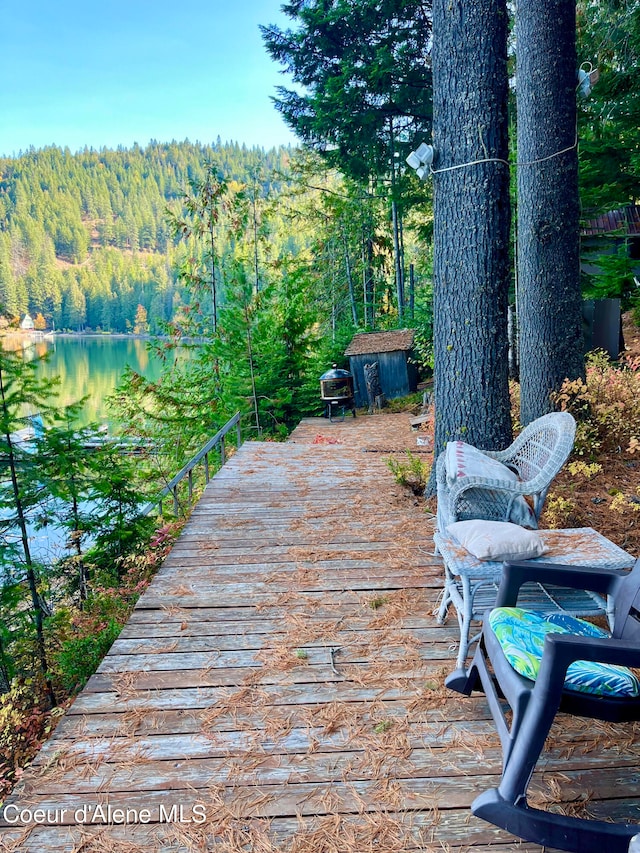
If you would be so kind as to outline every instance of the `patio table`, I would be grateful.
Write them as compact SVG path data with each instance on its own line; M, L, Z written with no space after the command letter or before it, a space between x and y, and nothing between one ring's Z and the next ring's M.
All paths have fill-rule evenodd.
M462 670L470 644L479 639L480 631L470 638L472 620L481 620L485 611L493 606L502 574L503 561L480 561L451 536L438 532L433 536L437 549L443 559L445 575L443 595L437 617L440 624L445 621L450 604L454 605L460 628L460 641L456 664L456 671ZM636 562L632 556L591 527L556 530L537 530L548 551L531 562L589 566L614 570L629 568ZM577 616L609 615L606 601L596 593L534 583L523 585L518 606L541 611L563 610Z

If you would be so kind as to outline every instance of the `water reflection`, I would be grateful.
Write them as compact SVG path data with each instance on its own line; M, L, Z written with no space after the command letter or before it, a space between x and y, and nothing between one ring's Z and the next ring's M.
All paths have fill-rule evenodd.
M66 405L87 396L87 400L81 416L81 425L94 421L114 428L115 423L106 401L120 382L127 365L151 380L158 379L162 364L150 354L145 341L132 338L94 337L71 337L57 336L53 339L39 342L33 347L34 355L41 355L43 351L49 354L48 361L39 362L37 376L44 378L60 377L58 399L61 405Z

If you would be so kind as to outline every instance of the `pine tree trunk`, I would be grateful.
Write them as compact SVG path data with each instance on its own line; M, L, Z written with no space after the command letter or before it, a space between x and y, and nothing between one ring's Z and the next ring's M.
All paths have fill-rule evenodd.
M8 450L7 462L9 470L15 504L17 526L20 532L27 583L30 592L32 603L32 613L36 631L36 647L40 669L44 684L47 699L50 707L54 707L57 702L49 672L44 631L44 610L38 587L38 580L36 572L36 567L31 557L26 518L18 484L16 460L14 455L11 437L7 433L6 438ZM2 388L2 397L4 406L4 388Z
M351 309L352 319L355 328L358 324L358 319L354 284L350 257L346 231L343 223L341 223L341 233L343 244L344 253L345 269L348 285L349 297Z
M398 320L400 327L403 323L404 319L404 267L400 231L400 218L396 196L396 172L394 131L393 118L389 118L389 141L391 188L391 210L394 252L394 263Z
M414 264L412 263L409 270L409 312L412 321L414 319L415 303L415 271Z
M520 356L521 420L523 425L552 410L549 393L559 388L565 378L575 379L583 375L584 370L579 262L579 213L576 108L577 66L575 44L575 0L549 0L543 3L524 0L518 4L516 15L517 59L518 175L518 319Z
M365 233L363 233L362 255L363 273L363 292L364 314L364 322L365 328L374 329L375 316L373 268L373 240Z
M402 262L401 251L398 208L397 203L394 199L392 202L392 217L393 237L396 290L398 317L399 325L402 325L404 318L404 274Z
M507 99L507 11L502 0L435 0L433 7L434 146L438 155L434 165L434 374L436 418L436 453L443 449L445 442L460 438L484 449L505 447L511 439L507 349L508 246L509 234L509 171L506 162L508 156ZM499 161L478 163L447 171L451 167L493 157Z
M26 577L32 601L33 610L32 614L36 630L36 648L41 672L48 701L51 707L55 707L56 699L51 679L49 675L44 630L44 610L38 587L37 569L31 557L26 516L24 508L18 479L17 466L12 437L6 425L7 431L5 435L6 457L5 461L8 468L16 516L17 525L20 533ZM7 426L9 422L7 396L2 372L0 369L0 409L4 414L4 421Z

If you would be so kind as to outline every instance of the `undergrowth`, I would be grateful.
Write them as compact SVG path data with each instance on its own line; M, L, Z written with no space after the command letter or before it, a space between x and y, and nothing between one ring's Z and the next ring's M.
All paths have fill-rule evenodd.
M8 691L0 695L0 803L22 774L22 769L34 756L54 728L72 697L79 691L94 672L125 624L139 597L146 588L173 544L182 526L182 522L160 527L143 548L122 558L117 565L96 574L89 597L80 610L71 604L59 608L45 623L47 645L50 652L51 670L50 674L58 699L58 707L48 709L40 684L31 677L15 677ZM25 639L23 655L33 654Z
M423 495L429 478L431 468L430 464L426 463L418 456L406 450L406 461L401 461L394 457L387 458L387 464L398 484L411 489L417 495Z
M574 455L594 459L602 452L623 452L634 453L638 448L638 439L640 435L640 358L624 359L619 366L612 365L605 353L595 352L588 355L585 380L566 381L552 399L558 407L569 412L575 417L577 424Z
M603 352L588 355L585 380L566 381L553 399L555 404L575 416L577 427L573 453L568 463L555 479L547 499L541 521L544 527L562 528L588 526L595 528L622 547L635 553L640 545L640 495L637 472L640 461L640 358L627 358L613 365Z

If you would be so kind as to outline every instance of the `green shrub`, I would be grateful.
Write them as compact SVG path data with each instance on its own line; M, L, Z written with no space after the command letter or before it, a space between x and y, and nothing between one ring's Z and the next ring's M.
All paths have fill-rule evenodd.
M104 627L93 635L78 637L65 641L56 656L56 660L60 682L65 690L70 693L80 690L89 678L96 670L102 659L120 633L121 626L115 619L110 619Z
M424 462L417 456L408 451L406 452L407 462L398 461L395 457L391 457L387 460L387 464L392 472L397 483L412 490L417 495L422 495L426 487L429 477L431 468L430 464Z

